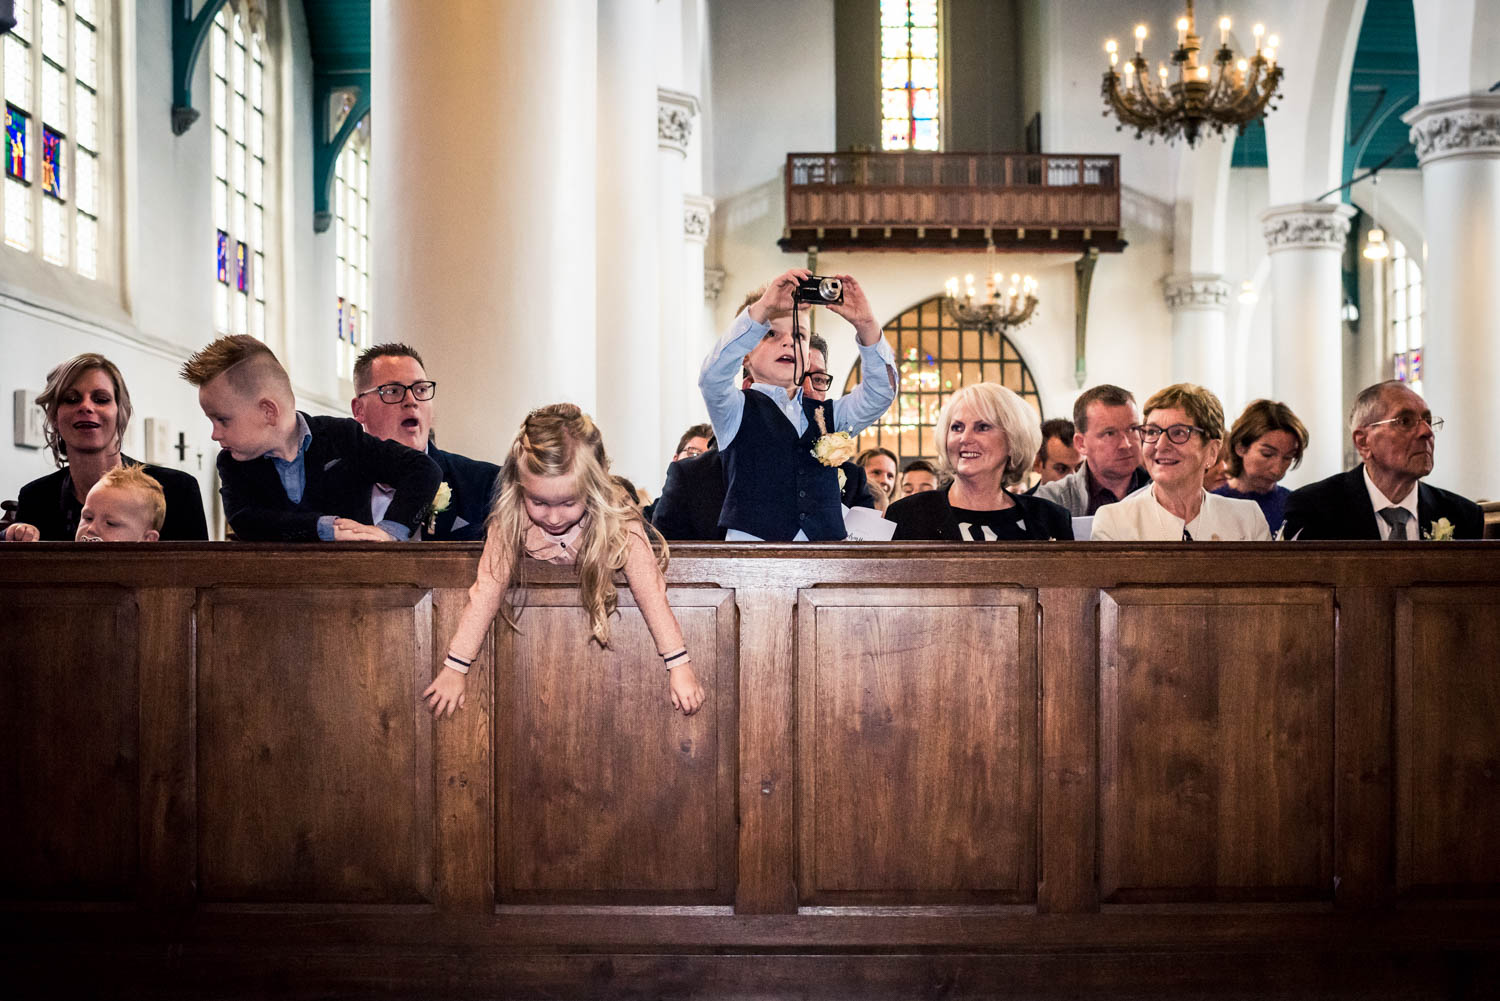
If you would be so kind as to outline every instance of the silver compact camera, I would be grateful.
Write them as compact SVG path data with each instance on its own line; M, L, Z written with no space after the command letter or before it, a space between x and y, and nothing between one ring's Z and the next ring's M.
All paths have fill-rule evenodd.
M842 280L833 277L812 276L800 280L795 293L795 301L799 303L808 303L816 305L842 304L844 300Z

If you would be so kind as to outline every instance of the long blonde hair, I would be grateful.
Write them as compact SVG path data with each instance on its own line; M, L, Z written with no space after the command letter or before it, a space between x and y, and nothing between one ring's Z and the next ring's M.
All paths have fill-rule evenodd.
M572 476L585 508L577 551L580 599L590 619L592 638L605 648L609 645L609 617L617 611L618 595L613 576L625 566L632 529L639 525L657 553L658 567L666 570L669 549L661 535L643 519L639 511L625 504L610 476L609 463L599 430L591 418L574 404L562 403L538 408L526 416L501 468L500 486L487 522L487 544L493 544L510 572L512 585L524 591L525 539L532 522L525 510L519 474L522 467L535 476ZM501 616L515 630L518 611L507 594L501 605Z

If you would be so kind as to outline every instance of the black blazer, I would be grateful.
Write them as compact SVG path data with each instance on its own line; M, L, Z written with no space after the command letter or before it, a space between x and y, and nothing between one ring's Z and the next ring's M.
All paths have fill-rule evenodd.
M437 515L434 533L424 535L424 539L435 541L474 541L484 539L485 524L498 484L500 466L444 451L429 444L427 454L440 468L443 482L448 484L452 492L449 508ZM455 528L455 523L461 518L465 524Z
M964 541L949 500L950 485L939 489L913 494L894 503L887 510L886 517L898 525L892 540ZM1072 521L1068 511L1055 503L1030 495L1007 492L1022 513L1022 518L1031 539L1073 541Z
M1285 539L1314 540L1381 540L1361 464L1350 471L1332 476L1294 491L1287 500L1284 533ZM1477 504L1457 494L1418 482L1418 518L1420 534L1430 531L1433 521L1446 517L1455 527L1454 537L1458 539L1483 539L1483 513Z
M727 490L727 483L722 454L716 449L669 463L666 481L654 506L651 521L667 540L704 541L724 540L726 532L718 523ZM845 506L874 508L874 502L864 468L850 461L841 467L846 475L841 500Z
M74 541L83 505L76 499L68 467L23 485L18 495L17 522L31 524L39 530L41 541ZM205 541L209 538L199 483L191 474L172 468L138 463L127 456L122 456L122 463L129 465L142 465L142 470L162 485L166 503L166 515L159 537L163 541Z
M235 461L227 450L220 453L218 461L225 515L236 538L242 541L318 541L318 518L329 514L370 524L372 487L377 483L389 484L396 492L384 518L413 527L434 496L443 476L438 466L423 453L400 443L373 438L353 419L304 415L313 434L304 457L306 486L300 503L290 502L272 460L265 456L245 461Z

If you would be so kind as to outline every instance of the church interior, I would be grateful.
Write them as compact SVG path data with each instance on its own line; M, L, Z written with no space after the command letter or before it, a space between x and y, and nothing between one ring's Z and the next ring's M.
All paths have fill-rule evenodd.
M197 480L212 542L109 549L0 545L0 760L0 889L16 996L212 997L1487 998L1500 991L1500 737L1500 571L1486 542L1384 549L1359 543L1004 546L964 554L932 544L673 544L665 589L708 695L696 716L663 715L654 638L625 590L610 649L586 643L573 573L550 565L527 571L519 632L498 621L471 669L468 708L435 722L419 700L463 611L481 548L227 544L216 439L183 363L216 337L250 334L275 352L305 415L349 418L360 352L401 341L425 358L436 446L497 464L534 408L570 401L598 422L614 471L656 498L683 430L709 419L698 385L704 358L766 284L790 269L855 277L898 363L895 403L857 438L908 461L939 457L933 424L955 390L1000 382L1046 418L1068 418L1085 388L1113 383L1143 400L1177 382L1207 387L1231 419L1258 398L1285 402L1307 426L1307 445L1284 482L1296 489L1357 466L1349 415L1362 388L1394 379L1425 399L1436 438L1430 480L1499 514L1500 316L1500 3L1477 0L258 0L0 0L0 92L6 123L0 217L0 384L13 432L0 446L0 501L57 468L36 400L59 362L94 351L119 366L134 402L122 453ZM813 308L836 398L863 378L852 324ZM1217 107L1184 125L1162 107L1189 94Z

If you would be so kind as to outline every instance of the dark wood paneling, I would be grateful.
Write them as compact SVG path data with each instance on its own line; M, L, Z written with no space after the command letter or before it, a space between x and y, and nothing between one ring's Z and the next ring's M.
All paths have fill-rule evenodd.
M1392 647L1394 595L1388 587L1340 587L1337 592L1335 745L1337 777L1335 831L1336 904L1341 908L1358 909L1382 906L1392 898L1394 765L1391 745L1394 709Z
M139 591L141 668L140 672L141 802L139 827L142 850L142 902L152 909L187 911L194 905L196 868L196 791L193 752L194 607L195 593L191 588L147 588Z
M1197 588L1116 588L1102 596L1100 645L1101 899L1109 901L1332 899L1334 612L1331 591L1311 588Z
M1040 913L1096 911L1098 904L1097 867L1097 743L1079 736L1098 733L1098 591L1084 588L1045 588L1038 591L1041 614L1040 662L1042 682L1040 688L1041 709L1040 866L1037 906Z
M612 621L609 651L593 643L575 589L534 589L526 595L518 634L500 625L496 841L500 904L638 903L725 904L733 900L735 707L732 592L717 590L677 590L670 595L707 700L697 713L686 717L671 707L667 677L650 634L628 591L620 593L620 615Z
M491 639L483 645L466 678L465 706L452 717L437 721L434 732L435 797L437 810L435 892L440 909L467 914L491 913L495 901L494 854L493 739L494 721L494 643ZM438 675L447 653L446 642L455 632L469 595L465 588L434 589L430 677Z
M0 795L0 897L83 901L133 898L140 859L136 823L139 797L138 680L138 613L135 595L122 587L78 585L0 588L4 619L0 635Z
M203 592L198 609L197 748L200 897L208 901L415 904L431 899L433 809L432 721L416 698L431 676L431 593L400 584L382 587L213 589Z
M1402 896L1495 896L1500 889L1500 709L1500 588L1418 587L1403 592L1397 600L1395 652L1396 673L1398 809L1396 830L1397 885Z
M794 867L795 756L794 637L797 610L796 593L792 588L744 587L735 590L741 625L738 644L740 731L738 788L739 832L735 912L743 914L794 913L798 905Z
M1036 758L1035 595L1009 588L831 588L801 591L798 608L799 888L803 904L1029 902L1035 898Z

